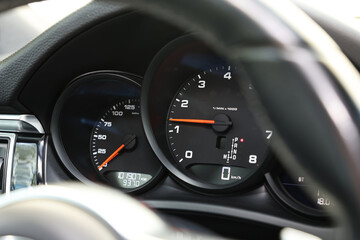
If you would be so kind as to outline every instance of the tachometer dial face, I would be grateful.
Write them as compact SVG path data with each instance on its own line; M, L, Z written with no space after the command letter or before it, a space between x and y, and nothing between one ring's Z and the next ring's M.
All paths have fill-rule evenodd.
M90 145L91 147L91 158L96 169L103 179L114 186L121 188L127 191L137 190L144 187L154 179L159 173L161 169L161 165L153 155L152 151L148 145L141 125L139 99L137 98L128 98L120 101L109 107L96 123L92 132Z
M181 86L173 100L169 109L166 129L169 148L172 154L174 163L180 171L191 178L201 182L207 186L221 186L225 188L237 185L256 173L263 163L267 155L267 143L273 134L271 129L260 130L243 97L240 92L238 80L236 76L236 68L229 66L222 66L202 72L187 81ZM250 83L246 91L253 91Z

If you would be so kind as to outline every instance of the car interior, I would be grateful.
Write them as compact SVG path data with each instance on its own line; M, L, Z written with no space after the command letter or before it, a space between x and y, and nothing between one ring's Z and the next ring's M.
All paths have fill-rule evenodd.
M0 206L0 239L280 239L284 240L309 239L360 239L360 94L360 26L336 17L314 3L301 0L132 0L92 0L78 6L76 11L35 31L24 25L20 27L10 25L19 20L18 15L8 22L11 9L33 2L28 0L6 0L0 3L0 37L4 26L17 33L15 37L0 41Z

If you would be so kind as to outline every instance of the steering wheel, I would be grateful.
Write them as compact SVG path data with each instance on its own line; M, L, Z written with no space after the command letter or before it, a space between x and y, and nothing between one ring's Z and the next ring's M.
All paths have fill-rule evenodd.
M332 40L310 19L292 4L284 0L269 1L263 0L152 0L133 0L125 3L136 8L171 22L183 28L199 33L199 37L208 43L220 54L226 57L231 63L243 65L256 88L263 107L259 113L259 121L271 121L280 136L273 140L273 149L286 166L291 169L302 167L336 199L336 210L333 214L344 229L344 239L360 239L360 231L358 227L360 220L360 139L359 131L360 89L360 78L358 73ZM9 234L32 237L38 239L59 239L68 238L77 234L77 238L98 239L100 233L109 238L145 238L157 237L166 239L180 236L173 231L157 217L142 205L111 189L62 186L58 187L15 192L3 198L0 211L0 236ZM99 213L99 207L87 203L86 199L98 196L108 196L108 205L123 202L117 213L110 212L105 216ZM139 224L138 231L125 226L118 215L126 214L126 208L143 215L145 220ZM88 226L85 231L82 223L66 224L70 218L85 221ZM37 221L47 224L35 233L31 229L40 226ZM43 221L45 205L49 221ZM69 235L64 235L64 227L68 228ZM38 217L31 219L35 211ZM82 194L88 198L76 197ZM66 212L71 212L71 217L67 216ZM62 211L49 211L56 208ZM20 225L29 227L16 228Z

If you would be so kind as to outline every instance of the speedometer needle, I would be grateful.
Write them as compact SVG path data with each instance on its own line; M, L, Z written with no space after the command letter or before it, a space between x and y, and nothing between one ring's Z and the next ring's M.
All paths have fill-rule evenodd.
M219 125L228 126L232 125L232 122L230 121L213 120L195 119L178 119L170 118L169 121L176 122L194 123L203 124Z
M103 167L118 155L120 151L126 147L129 144L136 138L136 135L129 135L131 136L127 136L125 141L124 143L120 145L120 147L115 150L102 164L98 167L98 170L101 171Z

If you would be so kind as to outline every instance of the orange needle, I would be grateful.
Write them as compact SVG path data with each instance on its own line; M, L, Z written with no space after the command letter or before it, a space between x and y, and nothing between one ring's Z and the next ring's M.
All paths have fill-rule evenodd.
M101 170L105 164L106 164L111 161L114 157L118 155L118 154L125 146L125 144L122 144L119 148L108 157L98 168L98 170Z
M178 122L196 123L205 124L215 124L215 120L211 120L195 119L176 119L170 118L169 121Z
M123 144L110 155L98 168L99 171L101 171L104 166L109 162L116 157L123 148L128 147L130 146L131 147L129 148L134 147L134 143L132 146L129 144L134 141L136 137L136 135L127 135L125 139Z

